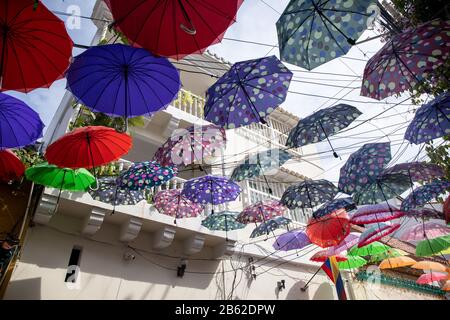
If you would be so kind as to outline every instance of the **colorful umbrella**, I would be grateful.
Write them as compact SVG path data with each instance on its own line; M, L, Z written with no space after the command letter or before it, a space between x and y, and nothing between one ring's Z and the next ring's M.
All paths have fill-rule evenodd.
M262 58L235 63L217 82L208 89L207 94L207 100L205 106L205 119L224 128L229 129L240 127L256 122L266 123L265 117L266 117L285 101L290 82L293 75L275 56L270 56Z
M128 189L130 188L125 188L118 185L117 177L103 177L98 179L98 188L94 190L88 190L89 193L94 200L100 201L114 206L123 205L134 205L145 199L144 194L141 192Z
M368 62L365 68L361 91L361 95L374 98L379 100L402 92L409 89L413 88L434 72L436 68L445 63L449 56L450 30L450 22L446 21L434 20L414 28L409 29L399 34L394 35Z
M228 231L240 229L244 228L246 224L239 223L236 219L238 212L223 211L218 213L211 214L204 219L200 224L210 230L217 230L224 231L228 234ZM228 235L226 235L226 239L228 240Z
M376 224L365 230L361 235L358 243L358 247L363 247L368 245L374 242L379 240L388 235L391 234L400 228L401 224L394 224L390 225L383 223L376 223Z
M368 7L373 3L369 0L337 1L320 1L291 0L276 24L277 28L281 60L301 67L310 70L347 53L368 26L368 18L374 13Z
M352 247L358 243L360 235L359 233L350 233L338 244L334 246L327 249L327 253L329 256L338 255L343 252L346 251L350 250Z
M170 138L157 150L153 158L154 161L166 166L170 165L173 166L188 165L195 162L202 162L206 159L214 155L220 149L225 147L226 141L226 134L224 129L211 124L209 125L199 126L195 125L188 128L175 130Z
M119 178L119 182L122 187L128 188L132 190L141 190L158 186L168 181L174 177L178 172L177 167L166 166L168 167L162 166L156 162L152 161L148 161L144 162L139 162L135 163L126 171L122 173Z
M196 217L200 215L204 208L199 204L193 202L184 196L181 192L181 190L174 189L172 190L162 190L157 193L153 198L156 209L161 213L170 216L174 217L175 219Z
M0 37L0 91L13 90L27 92L37 88L48 87L55 81L63 77L71 59L73 44L66 30L64 22L57 17L41 3L35 8L35 0L2 0L0 4L0 30L2 30L2 37Z
M157 55L171 57L179 60L188 55L195 53L203 53L209 46L221 41L228 27L235 22L237 11L244 0L229 0L225 1L207 0L200 0L190 1L186 0L172 1L146 0L148 1L134 0L125 1L121 0L105 0L115 20L113 25L121 31L133 45L142 47Z
M250 238L254 238L265 234L268 234L279 228L283 226L287 226L292 221L289 219L281 216L277 216L277 217L271 219L264 222L263 222L253 230L250 236Z
M376 241L362 247L360 247L356 245L353 247L348 251L348 255L353 256L370 256L379 254L387 251L391 249L393 249L392 248L388 246L377 241Z
M213 205L216 205L228 202L233 201L239 196L241 189L239 185L225 177L208 175L188 180L184 185L182 193L184 195L189 199L197 203L205 205L209 203ZM211 213L213 215L213 208Z
M103 165L118 159L130 150L132 145L132 140L130 136L126 134L117 132L111 128L100 126L90 126L78 128L66 134L47 147L45 157L50 164L54 164L60 167L66 167L74 169L79 168L87 168L89 169Z
M367 264L367 261L363 258L359 256L347 256L347 260L342 262L338 262L338 266L340 270L346 270L355 269L363 266Z
M140 49L120 44L111 44L92 47L76 57L67 72L67 87L82 103L94 111L103 113L113 116L120 116L126 118L151 114L163 109L176 97L181 85L178 71L166 58L156 57L144 49Z
M417 243L416 248L416 255L421 257L426 256L431 256L437 254L446 249L450 248L450 235L447 235L439 237L436 238L423 240Z
M416 262L415 260L409 257L403 256L400 256L396 257L385 259L379 264L379 268L382 269L390 269L395 268L406 267L414 265Z
M313 217L318 218L325 216L331 213L336 210L340 209L344 209L348 212L357 208L353 202L352 198L348 197L345 198L340 198L329 201L325 203L318 209L314 212L313 213Z
M297 230L293 230L285 233L277 237L275 242L273 244L273 248L276 250L287 251L294 250L298 250L303 248L311 244L310 240L304 231Z
M379 262L383 260L399 257L402 257L408 255L408 253L402 250L393 248L384 252L370 256L370 262Z
M416 282L416 283L421 284L430 284L434 282L443 281L441 280L446 280L448 276L446 273L433 273L435 272L428 274L424 274L419 277Z
M335 246L339 244L350 232L350 225L347 213L344 209L340 209L324 217L320 218L311 218L308 223L306 230L306 232L311 242L323 248Z
M237 220L241 223L247 224L254 222L263 222L278 216L282 216L286 213L287 209L277 200L271 199L266 199L261 201L247 207L238 215Z
M405 139L412 143L417 144L428 142L433 140L450 134L450 92L445 92L437 97L432 101L421 106L415 113L414 118L409 125L405 133Z
M435 164L423 162L412 162L410 163L401 163L385 169L382 174L383 175L400 174L408 176L412 182L430 182L437 178L441 178L445 176L443 168Z
M351 218L350 222L354 224L361 225L374 223L379 222L383 222L396 219L401 217L405 215L405 213L387 203L383 203L381 204L371 205L359 207L356 211Z
M312 208L317 206L327 201L333 200L338 191L336 187L330 182L321 178L320 180L305 180L297 184L291 186L287 188L283 194L281 199L281 203L286 206L290 209L301 208Z
M352 194L359 191L381 173L384 168L391 160L390 143L371 143L363 145L360 149L350 155L344 166L340 170L340 175L338 187L340 192L341 191L348 194Z
M433 222L428 222L426 223L422 223L409 228L402 233L399 239L403 241L415 241L419 240L430 239L450 234L450 228L444 225Z
M405 212L405 215L409 217L425 219L442 219L444 218L442 212L440 212L434 209L422 207L416 207L418 208L410 209L411 210Z
M425 261L420 261L411 266L412 268L416 269L425 270L429 270L439 272L447 272L447 267L442 264L437 262L429 261L423 260Z
M37 113L22 101L6 94L0 92L0 149L7 148L17 148L26 146L34 143L37 139L41 138L44 125Z
M330 257L327 252L327 250L322 250L317 252L312 256L310 257L310 261L319 262L324 262ZM335 255L336 261L339 262L347 261L348 259L347 257L340 255Z
M329 137L337 133L341 130L347 127L357 118L362 114L358 109L352 106L344 104L338 104L338 105L320 110L307 117L300 120L296 126L290 132L286 144L289 147L298 147L319 142L326 139L331 147L335 158L339 158L330 142Z
M25 170L25 166L21 161L12 151L8 150L0 150L0 182L8 182L12 180L15 180L23 176Z
M425 205L433 199L439 196L440 194L445 192L450 186L450 182L445 180L434 180L433 182L419 187L415 189L412 193L407 196L402 203L401 208L402 211L408 211L417 207Z

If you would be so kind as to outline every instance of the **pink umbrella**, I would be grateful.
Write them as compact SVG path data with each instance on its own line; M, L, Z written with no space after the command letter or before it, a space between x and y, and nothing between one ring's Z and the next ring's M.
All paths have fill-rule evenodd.
M363 224L369 224L379 222L383 222L395 219L401 217L405 215L405 213L394 207L385 203L380 204L369 205L358 208L354 215L352 217L350 221L351 223L360 225Z
M443 273L431 272L433 273L425 274L421 275L417 280L416 283L421 284L429 284L433 282L444 280L446 280L449 274Z
M444 225L432 222L428 222L423 224L422 223L414 226L406 230L399 238L400 240L407 241L417 241L426 239L426 238L430 239L450 234L450 228Z
M287 209L277 200L270 199L266 199L245 208L237 217L237 221L246 224L254 222L263 222L278 216L282 216L286 213Z
M342 242L335 246L331 247L327 249L327 255L330 256L334 255L338 255L344 251L351 249L352 247L358 243L360 237L360 233L350 233Z
M181 190L174 189L172 190L164 190L160 191L153 197L155 206L160 213L174 217L175 219L184 218L197 217L202 212L203 208L201 204L193 202L184 196L181 192Z
M358 248L360 248L374 242L379 240L384 237L394 232L399 229L401 225L399 224L395 224L391 225L383 223L379 223L379 224L373 226L365 230L361 235L358 244Z

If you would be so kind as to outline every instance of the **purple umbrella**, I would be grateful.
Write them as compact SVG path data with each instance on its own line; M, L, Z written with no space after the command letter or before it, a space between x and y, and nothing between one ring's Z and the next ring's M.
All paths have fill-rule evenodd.
M279 236L273 244L273 248L276 250L287 251L301 249L311 244L310 240L304 231L293 230L285 233Z
M450 188L450 181L442 180L436 180L431 183L422 186L417 188L402 201L401 210L406 212L417 207L420 207L426 204L433 199L437 197L442 193L443 193Z
M443 213L433 209L429 208L421 207L416 207L418 208L411 209L405 213L405 216L423 219L444 219L444 215Z
M23 147L33 143L38 139L42 137L42 133L44 125L37 113L22 101L0 92L0 149Z
M413 162L409 163L401 163L385 169L381 175L402 174L410 177L412 182L425 182L434 180L436 178L442 178L445 174L444 170L438 165L424 162Z
M328 256L337 255L343 252L343 251L347 251L350 249L359 242L360 234L356 233L350 233L350 234L346 236L342 242L335 246L331 247L327 249L327 254Z
M215 84L208 89L207 94L207 101L205 107L205 119L222 127L228 129L235 128L257 122L266 123L264 118L269 115L272 111L285 101L290 82L293 74L274 56L239 62L234 64L229 71L222 76Z
M145 49L135 48L120 44L112 44L92 47L76 57L67 72L67 87L80 101L94 111L104 113L108 115L128 118L147 114L151 114L164 108L176 97L181 85L178 71L166 58L154 56Z

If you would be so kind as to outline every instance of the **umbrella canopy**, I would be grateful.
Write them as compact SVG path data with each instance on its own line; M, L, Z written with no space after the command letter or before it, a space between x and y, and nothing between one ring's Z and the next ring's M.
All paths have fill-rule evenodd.
M381 204L371 205L359 207L352 217L350 221L351 223L359 225L369 224L379 222L383 222L396 219L401 217L405 215L405 213L387 203L383 203Z
M414 118L409 125L405 133L405 139L412 143L417 144L428 142L433 140L450 134L450 92L447 91L437 97L432 101L421 106L415 113Z
M348 197L344 198L340 198L329 201L325 203L318 209L314 212L313 213L313 217L318 218L325 216L331 213L336 210L340 209L344 209L348 212L356 208L355 204L353 202L352 198Z
M417 188L406 197L402 203L401 208L402 211L408 211L417 207L425 205L433 199L439 196L440 194L445 192L450 186L450 182L445 180L435 180L428 184L421 186Z
M278 60L276 56L271 56L262 58L235 63L219 80L208 89L207 94L207 100L205 106L205 119L224 128L229 129L235 128L259 122L266 123L265 117L266 117L285 101L290 83L293 74Z
M417 243L416 248L416 255L419 256L431 256L437 254L446 249L450 248L450 235L446 235L444 236L438 237L436 238L423 240Z
M441 178L445 176L445 172L442 167L438 165L430 163L422 162L412 162L408 163L401 163L385 169L382 174L383 175L400 174L408 176L412 182L419 182L421 183L426 182L430 182L437 178Z
M287 139L286 146L291 147L298 147L318 142L327 139L332 149L334 150L328 138L341 130L347 127L357 118L362 114L358 109L352 106L344 104L338 104L338 105L320 110L309 116L300 120L294 129L292 129ZM336 153L334 153L335 157L338 157Z
M401 224L394 224L390 225L383 223L377 223L372 226L371 227L366 229L361 235L358 243L358 247L362 247L367 246L367 245L379 240L388 235L393 233L400 228Z
M350 250L353 246L357 244L359 240L360 234L356 233L350 233L338 244L334 246L327 249L328 251L328 256L337 255L345 251L346 251Z
M441 280L446 280L448 276L446 273L431 273L429 274L424 274L419 277L416 282L416 283L421 284L430 284L434 282L443 281Z
M182 190L174 189L172 190L162 190L157 193L153 198L156 209L161 213L175 218L175 219L195 217L199 216L203 210L203 207L199 204L193 202L184 196L180 191Z
M379 254L387 251L391 249L393 249L392 248L386 245L376 241L362 247L358 247L357 244L348 251L348 255L353 256L369 256Z
M347 260L342 262L338 262L338 266L340 270L346 270L355 269L363 266L367 264L367 261L363 258L360 256L347 256Z
M31 144L42 137L42 133L44 125L37 113L22 101L18 99L0 92L0 149L7 148L17 148L26 146Z
M210 203L212 206L228 202L233 201L239 196L241 189L239 185L225 177L208 175L188 180L184 185L182 193L184 195L189 199L193 201L204 205Z
M271 219L264 222L263 222L253 230L250 236L250 238L254 238L263 235L268 234L273 231L283 226L287 226L291 221L290 219L280 216Z
M440 212L434 209L423 207L417 207L415 208L405 212L405 215L409 217L424 219L444 219L442 212Z
M419 240L430 239L450 234L450 228L444 225L433 222L424 223L418 224L404 231L399 238L400 240L405 241L415 241Z
M446 281L446 282L441 289L445 291L450 291L450 280Z
M443 208L444 219L448 225L449 223L450 225L450 194L446 199L444 203Z
M277 200L271 199L266 199L261 201L247 207L238 215L237 220L242 223L246 224L256 222L263 222L278 216L282 216L286 213L287 209Z
M238 222L236 219L238 212L222 211L224 212L220 212L208 215L201 223L202 225L210 230L214 230L227 231L235 230L244 228L246 225Z
M178 129L173 132L171 137L157 150L153 158L153 160L163 165L168 166L168 165L175 166L188 165L195 162L202 162L209 157L214 156L217 151L225 147L226 141L226 134L224 129L214 125L209 125L199 126L195 125L184 129Z
M178 172L177 167L166 166L168 167L162 166L156 162L152 161L147 161L143 162L139 162L135 163L126 171L121 174L118 180L120 185L129 189L134 190L140 190L157 186L162 184L168 181L174 177Z
M393 248L384 252L373 255L370 256L370 262L379 262L383 260L399 257L402 257L408 255L408 253L402 250Z
M320 218L311 218L308 223L306 230L306 232L311 242L323 248L331 247L340 244L343 239L350 233L350 225L347 213L344 209L340 209L324 217Z
M368 18L373 14L368 7L373 3L369 0L341 1L319 1L291 0L276 24L281 60L301 67L310 70L347 53L368 26Z
M328 254L327 250L322 250L317 252L312 256L310 257L310 261L319 262L324 262L330 257ZM348 259L347 257L340 255L335 255L336 261L338 262L347 261Z
M127 1L119 0L105 0L115 20L114 25L120 30L134 46L141 46L157 55L180 59L194 53L203 53L211 45L221 41L228 27L235 22L237 11L244 0L229 0L225 1L203 0L187 1L189 0L171 1L147 0L148 1L134 0Z
M412 268L416 269L425 270L429 270L439 272L447 272L447 267L440 263L431 261L425 261L427 260L423 261L420 261L411 266Z
M154 56L145 49L140 49L120 44L94 46L76 57L67 72L67 87L82 103L94 111L113 116L119 116L127 118L154 113L166 107L176 96L180 88L181 84L177 69L165 58Z
M371 143L363 145L360 149L350 155L344 166L340 170L340 174L338 187L340 192L341 191L348 194L352 194L361 190L368 183L374 180L381 173L385 166L390 162L391 158L390 143Z
M450 28L450 22L446 21L434 20L414 28L409 29L399 34L394 35L368 62L364 71L363 81L361 91L361 95L380 100L387 97L400 93L406 90L411 89L429 75L433 73L436 68L445 63L449 56Z
M2 0L0 4L0 29L3 35L0 39L0 91L13 90L27 92L37 88L48 87L55 81L63 77L71 59L73 44L66 30L64 22L48 10L42 2L35 8L36 0Z
M143 192L131 190L118 185L117 177L103 177L98 179L98 187L94 190L89 189L88 191L93 199L99 201L116 206L121 205L134 205L145 199Z
M260 176L272 170L276 169L280 167L292 157L290 153L282 149L274 148L246 156L243 164L241 164L234 169L231 176L231 179L237 181L241 181L245 179Z
M379 264L379 268L382 269L390 269L395 268L406 267L414 265L416 262L415 260L409 257L403 256L398 256L400 257L396 257L385 259Z
M303 248L311 244L311 242L306 233L302 230L294 230L284 233L277 237L275 242L273 244L273 248L276 250L287 251L294 250L298 250Z
M27 179L39 184L49 187L56 188L61 190L78 191L87 191L91 186L95 184L95 178L89 171L82 169L73 170L68 168L60 168L56 166L45 163L42 163L29 168L24 172Z
M338 191L337 187L330 182L321 178L320 180L305 180L297 184L291 186L287 188L283 194L281 199L281 203L290 209L301 208L312 208L317 206L327 201L333 200Z
M8 182L12 180L15 180L23 176L25 170L25 166L21 161L12 151L8 150L0 150L0 182Z
M127 153L131 148L132 144L132 140L129 135L115 131L114 129L102 126L90 126L78 128L64 135L47 147L45 157L50 164L54 164L60 167L66 167L74 169L79 168L92 168L103 165L116 160Z

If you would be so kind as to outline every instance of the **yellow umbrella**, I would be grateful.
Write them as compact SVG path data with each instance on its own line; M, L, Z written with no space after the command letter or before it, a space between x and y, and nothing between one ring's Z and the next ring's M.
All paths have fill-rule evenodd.
M424 270L430 270L440 272L447 272L447 267L443 265L440 263L429 261L420 261L411 266L413 267L412 268Z
M380 263L379 268L382 269L386 269L404 267L413 265L417 263L414 259L411 258L406 256L398 256L400 257L396 257L385 259Z

